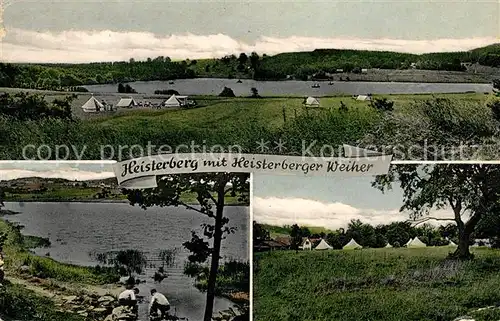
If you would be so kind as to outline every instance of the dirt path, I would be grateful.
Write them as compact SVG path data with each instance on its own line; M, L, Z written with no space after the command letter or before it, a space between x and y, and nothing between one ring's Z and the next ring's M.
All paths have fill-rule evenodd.
M90 285L86 285L62 282L51 280L40 279L35 277L29 278L23 278L7 274L5 279L14 284L20 285L34 292L39 295L52 299L55 303L59 303L63 302L65 297L72 295L81 295L85 294L87 295L94 294L100 297L108 295L115 297L124 289L117 285L104 285L100 286Z
M34 292L39 295L54 299L57 295L56 293L47 289L42 286L38 286L33 283L23 279L10 276L7 276L6 279L13 284L24 286L25 288Z

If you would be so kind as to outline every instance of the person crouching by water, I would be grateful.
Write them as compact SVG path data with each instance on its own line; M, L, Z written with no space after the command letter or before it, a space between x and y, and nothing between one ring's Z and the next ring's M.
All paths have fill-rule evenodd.
M4 267L5 263L4 262L3 249L4 248L0 247L0 287L4 286L3 285L4 277L5 276Z
M158 316L160 311L161 315L161 318L165 318L168 314L168 312L170 309L170 304L166 297L155 289L151 289L151 296L152 296L149 307L149 312L150 316Z
M137 294L139 294L139 292L138 288L134 288L134 284L132 283L127 283L126 288L126 290L125 290L119 294L118 299L120 306L129 307L132 311L132 313L136 314L138 313Z

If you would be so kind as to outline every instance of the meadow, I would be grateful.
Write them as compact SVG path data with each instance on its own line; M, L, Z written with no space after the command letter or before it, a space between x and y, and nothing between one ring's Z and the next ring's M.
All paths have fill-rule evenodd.
M357 321L361 320L382 321L450 321L461 316L471 316L477 321L491 321L500 319L500 309L496 307L500 302L500 251L487 248L473 248L473 253L477 256L471 261L449 261L445 260L448 253L454 250L449 247L430 247L419 249L394 248L388 249L367 249L351 251L336 250L322 251L276 251L254 254L254 320L259 321L281 320L288 321Z
M303 106L303 98L284 97L264 98L241 98L195 97L199 107L191 109L157 110L144 109L130 110L104 116L78 118L72 121L59 119L45 119L29 121L18 121L0 117L0 141L4 147L0 152L0 159L18 159L29 158L46 159L55 157L54 150L57 145L71 146L70 151L64 151L71 160L79 157L84 159L119 158L118 151L112 152L102 146L122 147L122 159L131 155L131 146L137 145L142 146L143 151L150 145L153 151L161 146L167 145L173 148L180 145L186 146L178 152L190 152L190 145L206 146L210 152L210 146L221 145L227 150L230 146L237 145L241 146L243 152L280 152L273 149L273 143L281 139L286 142L287 154L302 155L303 141L336 146L344 144L354 144L381 122L381 113L376 110L367 101L357 101L348 96L320 98L321 107L314 110ZM374 98L386 98L394 102L394 114L411 115L415 110L415 104L438 98L446 98L470 105L475 110L485 108L485 102L491 95L471 93L465 94L413 95L375 95ZM257 142L262 140L270 142L268 150L260 150ZM78 115L79 104L72 106L74 115ZM40 145L48 145L52 151L46 149L36 150ZM347 106L347 111L339 111L341 104ZM23 148L32 144L33 148ZM134 153L141 153L140 149Z

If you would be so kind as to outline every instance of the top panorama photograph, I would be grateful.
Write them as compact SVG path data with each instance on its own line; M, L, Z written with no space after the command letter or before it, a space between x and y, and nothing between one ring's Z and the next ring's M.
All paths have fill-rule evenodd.
M67 160L100 159L126 160L135 157L168 152L233 151L302 156L336 156L342 143L393 154L399 160L498 159L500 136L500 71L499 6L497 1L298 1L126 1L44 1L3 0L1 4L0 117L0 159Z

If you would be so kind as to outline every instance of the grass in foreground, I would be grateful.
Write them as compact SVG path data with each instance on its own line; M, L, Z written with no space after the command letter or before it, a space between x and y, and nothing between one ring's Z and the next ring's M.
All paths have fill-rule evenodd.
M479 321L500 320L500 309L472 312L475 310L500 303L500 251L488 249L475 249L476 259L471 262L445 262L444 258L452 250L444 248L406 249L370 249L358 251L301 252L297 254L292 251L279 251L268 253L259 253L255 255L254 294L254 314L257 321L283 320L320 321L357 321L361 320L382 321L448 321L464 315L472 315Z
M57 312L57 306L49 299L41 296L19 285L11 284L7 281L5 285L0 290L0 316L15 318L15 320L46 321L44 320L57 321L83 321L85 318L76 314L65 312Z

